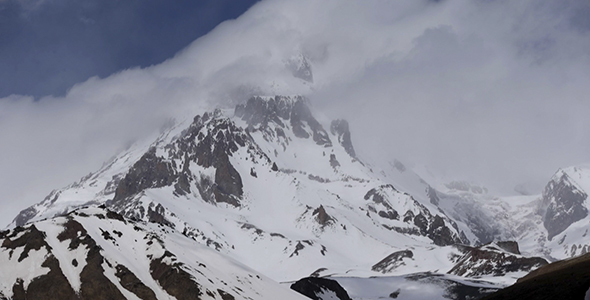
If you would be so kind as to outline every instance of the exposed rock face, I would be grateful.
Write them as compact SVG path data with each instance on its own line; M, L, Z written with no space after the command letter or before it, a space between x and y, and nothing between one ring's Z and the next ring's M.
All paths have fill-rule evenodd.
M469 277L475 277L487 275L499 276L503 276L510 272L527 271L527 272L539 267L546 265L548 263L545 259L537 257L524 257L505 250L497 244L490 244L478 247L473 247L461 245L456 246L465 254L459 258L456 264L448 273L450 274ZM510 242L511 247L507 247L511 250L515 250Z
M49 272L35 278L30 282L25 290L23 279L17 280L12 287L13 295L13 300L22 299L79 299L68 283L59 266L59 263L53 255L49 254L40 266L31 266L38 268L48 268ZM4 236L0 234L0 239L4 239L1 244L0 248L10 249L10 256L19 248L24 248L16 260L20 263L26 263L26 260L32 251L36 252L44 248L47 252L51 251L51 247L45 242L45 235L33 225L26 228L19 227L11 232L5 232Z
M418 202L409 196L403 201L407 203L403 206L412 208L405 212L403 218L403 222L414 225L414 228L390 228L397 231L408 234L418 234L429 237L437 246L444 246L462 243L464 239L457 229L457 225L451 220L438 214L434 215L423 205ZM400 220L400 214L393 208L388 195L398 191L390 184L369 190L365 195L363 199L371 201L377 205L369 205L369 210L375 211L380 217L393 220ZM449 223L451 227L447 226Z
M13 288L13 300L28 299L67 299L65 300L84 299L77 295L69 284L61 269L60 269L58 260L51 254L43 263L41 267L49 268L50 270L48 274L35 278L25 290L21 280L16 282Z
M218 164L215 175L215 179L216 187L214 191L215 199L219 202L223 202L231 204L235 206L240 206L239 200L242 198L243 192L243 186L240 174L237 171L229 161L227 158Z
M349 128L349 125L347 121L342 119L332 121L330 129L331 129L331 133L338 136L338 142L343 146L345 150L352 158L356 158L356 154L351 140L351 136Z
M311 299L318 300L338 299L343 300L352 300L349 296L345 289L336 281L325 278L315 277L308 277L299 280L291 285L290 288ZM333 298L335 294L336 298Z
M105 260L103 256L100 252L101 248L97 245L93 239L89 238L86 241L89 251L86 260L87 263L80 275L81 287L81 295L83 299L116 300L125 300L126 298L118 288L105 275L105 270L102 266Z
M328 214L322 204L318 208L313 211L313 216L315 216L316 221L323 227L333 224L335 222L333 217L332 217Z
M235 113L236 116L247 122L249 130L263 130L266 140L285 138L284 130L288 130L288 124L296 137L301 138L312 138L319 145L327 147L331 146L332 144L328 135L321 124L314 118L307 104L307 100L301 96L291 97L278 96L270 98L253 97L248 100L245 105L240 105L236 106ZM274 126L267 126L272 122ZM288 141L283 142L288 143Z
M403 260L405 258L412 259L414 255L412 251L408 250L398 251L393 253L389 255L379 262L377 264L373 265L371 269L374 271L384 273L388 273L394 270L398 267L405 264Z
M290 119L293 108L295 102L303 101L303 98L299 97L292 99L287 97L278 96L268 99L260 97L253 97L248 100L245 105L241 104L236 106L235 111L235 115L245 121L246 121L249 126L255 129L266 127L270 123L274 123L284 128L285 124L284 121Z
M454 236L450 228L446 226L444 219L440 216L436 215L431 223L428 228L427 232L427 236L432 239L435 244L441 246L454 244L460 241L460 239L458 236Z
M7 249L12 249L11 254L15 249L23 247L23 249L18 258L18 262L20 262L27 258L32 250L39 251L42 247L49 251L51 249L44 240L45 237L43 233L38 230L34 225L33 225L25 229L26 228L18 227L11 233L9 232L4 233L4 239L2 243L1 242L1 247Z
M171 252L165 252L163 256L157 259L152 260L150 264L150 270L152 278L154 278L167 293L180 300L200 300L202 293L200 285L195 282L187 272L182 269L180 264L178 263L170 265L163 261L167 258L175 257Z
M139 161L135 163L123 180L119 184L115 193L114 202L120 201L134 195L140 191L150 188L156 188L171 185L178 177L171 163L164 161L164 159L156 156L156 148L151 148L148 152L143 155Z
M584 201L586 200L588 195L575 184L568 174L560 170L556 173L552 179L547 185L543 193L543 204L546 209L543 223L548 233L548 239L550 240L556 235L562 232L572 224L588 216L588 211L584 205Z
M293 299L291 292L285 292L275 283L261 277L252 271L239 266L223 256L188 239L171 248L185 249L180 257L167 249L171 243L176 243L178 238L168 236L170 229L127 220L122 216L104 208L95 206L74 211L65 216L37 222L28 226L0 232L0 279L0 300L19 300L23 299L74 300L86 299L111 300L137 298L144 300L167 299L171 297L181 300L212 299L234 300L241 299ZM210 269L201 262L205 259L215 260L216 266ZM209 251L203 257L199 252Z
M482 299L493 300L534 299L587 299L587 292L590 286L590 253L576 258L552 263L539 268L520 279L513 285L499 291Z
M116 271L115 275L118 277L121 284L124 288L128 290L134 294L139 298L143 300L157 300L155 293L149 288L132 272L128 268L120 264L116 266Z
M168 186L174 186L176 195L183 195L191 193L193 185L206 201L224 202L238 207L243 194L242 178L230 161L232 154L240 148L253 143L250 137L241 129L228 119L221 117L220 111L211 114L206 113L202 116L196 116L188 129L176 140L166 147L167 153L156 155L156 149L152 148L137 161L126 175L119 183L112 203L120 209L125 205L125 201L142 191L147 189ZM207 168L212 167L216 169L214 178L201 178L197 180L190 170L190 163Z
M308 125L312 133L312 137L316 144L326 146L331 146L332 144L329 138L327 133L324 129L322 125L314 118L308 106L302 101L295 101L291 115L290 122L293 129L293 133L298 137L303 138L309 138L309 133L305 129L305 124Z
M330 154L330 164L332 168L336 169L336 168L341 166L339 162L334 154Z
M370 200L375 203L379 205L383 206L384 210L379 210L378 215L385 218L399 220L399 214L386 199L386 196L380 191L383 189L389 189L396 190L392 185L386 185L376 189L372 189L367 192L364 197L365 200Z
M500 242L496 242L496 245L502 249L508 252L519 255L521 254L520 252L518 243L514 241L498 241Z

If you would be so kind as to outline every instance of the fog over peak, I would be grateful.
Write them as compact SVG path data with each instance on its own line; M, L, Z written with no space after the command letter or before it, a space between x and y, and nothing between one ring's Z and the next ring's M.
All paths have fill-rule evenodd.
M589 161L590 140L587 113L590 109L590 24L587 20L590 4L581 0L552 1L462 0L428 1L295 1L269 0L258 3L237 19L225 22L161 64L124 70L104 78L94 77L72 87L64 97L45 97L36 101L30 97L14 95L0 100L0 187L6 222L19 210L42 199L51 189L63 186L92 171L131 142L148 136L172 117L188 117L208 107L222 106L229 107L251 95L302 94L310 98L315 108L329 118L345 118L349 121L354 145L360 157L378 164L398 159L408 166L424 165L451 178L465 179L482 183L493 191L508 194L517 184L532 182L539 190L557 168ZM313 72L313 83L294 77L288 61L301 54L308 60Z

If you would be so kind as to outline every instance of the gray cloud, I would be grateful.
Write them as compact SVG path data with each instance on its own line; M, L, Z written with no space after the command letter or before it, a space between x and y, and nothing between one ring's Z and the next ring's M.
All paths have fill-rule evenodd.
M508 192L516 184L528 181L542 183L559 167L586 162L590 148L588 128L590 61L590 25L579 13L589 10L587 2L577 0L555 1L483 1L461 0L431 1L295 1L277 0L259 2L238 19L224 23L168 60L156 66L124 70L103 79L95 77L76 85L63 97L47 97L39 100L18 96L0 99L0 153L2 201L6 217L39 200L51 189L60 187L99 167L101 163L134 140L147 137L171 117L191 116L206 107L232 104L252 94L306 94L328 118L343 117L349 119L357 153L378 164L396 158L410 165L424 164L449 176L477 180L500 192ZM302 52L312 63L314 83L310 85L292 76L285 62Z

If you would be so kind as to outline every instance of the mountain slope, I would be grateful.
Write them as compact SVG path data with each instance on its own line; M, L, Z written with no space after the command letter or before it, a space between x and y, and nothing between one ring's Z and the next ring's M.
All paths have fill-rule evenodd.
M0 274L0 294L11 299L211 299L305 299L251 269L187 238L169 228L155 224L131 221L112 211L94 206L73 211L67 215L33 223L29 225L0 233L0 263L2 267Z
M458 215L450 214L448 198L413 172L389 176L360 161L356 154L347 122L339 119L325 125L312 114L308 100L301 96L276 97L253 97L233 110L217 110L199 115L190 120L177 122L148 140L140 141L113 159L96 172L65 188L52 192L44 201L25 210L14 219L13 226L21 226L63 216L89 205L102 205L133 222L157 224L163 230L180 239L175 243L202 244L277 281L291 281L310 276L402 276L416 272L449 273L494 280L503 283L511 283L524 272L538 266L535 259L528 263L525 257L492 249L465 251L470 247L462 245L478 242L476 229ZM481 266L478 272L457 271L472 265ZM130 271L134 274L149 274L149 270ZM486 255L468 256L477 251ZM403 170L399 161L395 170Z
M78 183L53 193L43 202L24 211L15 219L15 225L63 214L73 208L93 203L102 203L128 218L161 223L238 260L278 280L291 280L306 276L321 268L336 272L345 272L351 269L370 270L371 266L392 252L416 247L426 249L435 245L445 246L466 241L454 222L431 205L418 202L410 195L379 179L356 157L346 121L338 120L324 127L313 115L305 97L253 97L233 111L217 111L197 116L189 123L179 123L158 137L155 142L138 145L119 156L96 173L89 175ZM426 256L416 260L416 268L425 271L432 269L433 262ZM275 265L284 265L291 273L276 272ZM348 246L361 243L363 255L359 255L359 249ZM448 268L453 263L446 258Z

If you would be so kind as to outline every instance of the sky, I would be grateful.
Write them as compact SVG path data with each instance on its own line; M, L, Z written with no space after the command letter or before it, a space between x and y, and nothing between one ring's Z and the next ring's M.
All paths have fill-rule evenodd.
M0 13L16 20L0 18L0 38L9 39L0 59L12 53L27 62L36 56L48 61L40 65L11 63L24 74L1 75L15 81L3 86L0 101L0 202L3 208L0 217L8 223L19 210L39 201L53 189L62 187L99 168L102 163L135 141L147 139L172 118L189 117L211 107L230 107L252 95L299 94L307 96L318 113L326 118L345 118L350 122L353 142L360 157L377 165L396 159L411 167L425 166L442 177L475 181L500 194L512 194L515 185L526 183L537 194L558 168L590 162L589 120L590 100L590 3L585 0L433 0L364 1L262 0L243 13L228 2L211 2L207 8L217 13L218 20L196 24L197 32L178 31L192 15L200 16L202 9L185 3L173 8L154 0L148 3L144 17L134 15L140 6L131 0L128 9L112 9L123 2L88 2L96 29L77 28L34 16L51 16L62 1L22 1L0 0ZM313 83L294 78L290 63L303 55L312 65ZM55 67L62 68L65 79L40 74ZM66 20L80 11L73 8L57 10ZM88 39L76 39L85 29L94 34ZM58 59L44 49L63 49ZM56 29L53 38L39 32L51 29L54 24ZM242 11L251 4L243 2ZM25 45L37 45L33 51ZM160 28L158 22L169 24Z
M216 1L210 0L178 0L172 1L152 0L0 0L0 85L0 98L13 94L24 94L39 97L48 95L63 96L70 87L93 76L105 77L120 70L137 66L144 67L159 63L169 58L200 36L204 35L224 20L237 17L257 1L253 0Z

